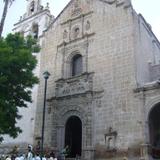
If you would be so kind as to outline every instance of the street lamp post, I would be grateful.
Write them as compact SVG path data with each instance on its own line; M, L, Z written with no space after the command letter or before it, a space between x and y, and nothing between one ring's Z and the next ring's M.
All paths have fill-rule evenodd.
M50 75L51 74L47 71L46 70L43 74L45 80L44 95L43 111L42 125L41 140L41 160L42 160L43 153L43 149L44 137L44 131L45 119L45 115L46 101L46 97L47 85L47 81Z

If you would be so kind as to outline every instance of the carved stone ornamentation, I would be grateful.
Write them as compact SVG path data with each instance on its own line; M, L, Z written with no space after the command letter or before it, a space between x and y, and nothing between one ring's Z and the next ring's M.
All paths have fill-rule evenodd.
M68 35L68 34L67 30L64 30L63 35L63 39L67 39Z
M124 5L125 8L129 7L130 5L131 7L131 1L129 0L117 0L116 2L117 6Z
M109 127L108 131L106 131L108 132L104 134L105 142L105 143L107 146L107 150L115 150L116 148L115 144L117 135L117 132L115 131L113 131L112 127Z
M115 2L117 0L105 0L105 2L108 2L106 3L111 4Z
M91 91L92 89L92 82L93 84L92 80L93 74L91 73L85 73L81 75L80 76L67 79L61 79L56 82L56 97L62 97L71 95L82 94L88 91Z
M79 27L75 27L73 30L72 36L73 34L73 39L74 39L78 38L80 31Z
M75 0L74 7L75 9L79 7L79 0Z
M85 27L85 28L87 31L91 28L90 23L91 22L87 21Z
M80 0L75 0L74 4L73 5L72 16L76 16L80 14L81 14L82 11L80 3Z

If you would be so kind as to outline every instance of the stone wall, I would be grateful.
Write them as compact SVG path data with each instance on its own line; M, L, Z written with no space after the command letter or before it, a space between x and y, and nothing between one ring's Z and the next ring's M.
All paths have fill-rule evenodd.
M70 116L74 115L79 116L83 124L82 145L82 155L84 159L92 159L94 155L96 159L115 158L113 157L134 159L141 156L141 145L146 143L145 131L146 125L144 119L145 115L144 108L144 98L139 94L135 94L134 89L136 89L140 80L137 79L137 65L136 61L139 53L139 46L134 42L142 36L137 32L138 24L136 20L137 16L129 3L117 3L117 1L85 1L71 1L56 19L45 34L43 44L41 58L41 74L47 69L51 74L48 83L47 97L48 101L47 108L49 112L46 117L45 130L45 146L54 148L58 150L64 147L64 130L65 123ZM43 95L44 89L44 80L42 76L40 82L36 120L35 137L41 137L40 131L42 120ZM71 59L77 53L81 54L83 58L83 73L76 77L71 77ZM93 73L91 88L87 88L90 83L86 80L84 84L80 80L87 74ZM77 91L77 82L83 89ZM90 123L86 126L86 122ZM145 35L142 37L145 39Z

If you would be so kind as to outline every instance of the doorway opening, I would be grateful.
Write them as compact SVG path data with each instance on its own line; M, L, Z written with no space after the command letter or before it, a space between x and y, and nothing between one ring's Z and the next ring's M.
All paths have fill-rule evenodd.
M160 103L156 105L155 105L150 112L149 117L149 130L150 136L151 150L151 154L153 158L159 159L160 157Z
M65 146L69 146L69 152L67 156L67 157L72 158L74 158L78 156L81 156L82 140L82 123L79 117L75 116L72 116L67 120L65 128Z

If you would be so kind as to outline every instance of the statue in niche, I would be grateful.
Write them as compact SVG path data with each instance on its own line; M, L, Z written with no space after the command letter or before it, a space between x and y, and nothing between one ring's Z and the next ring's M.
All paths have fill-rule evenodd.
M117 132L115 131L113 131L112 127L109 127L108 132L104 134L105 139L105 143L107 147L107 150L115 150L116 146L115 148L115 145L117 134Z
M90 22L88 20L86 23L85 29L86 27L86 30L89 30L90 28Z
M76 27L73 32L73 36L75 40L78 36L80 32L80 29L77 27Z
M63 35L63 39L66 39L68 35L68 34L67 30L64 30Z
M107 147L109 149L113 149L114 148L113 137L110 137L106 140L108 140L107 144L108 142Z

